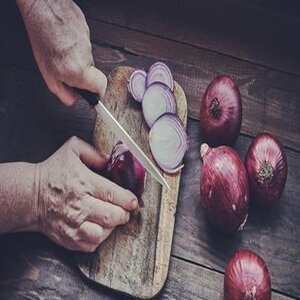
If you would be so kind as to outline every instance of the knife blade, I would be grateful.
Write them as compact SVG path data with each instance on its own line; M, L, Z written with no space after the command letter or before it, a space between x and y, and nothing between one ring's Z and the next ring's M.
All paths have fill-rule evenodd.
M116 135L128 148L131 152L140 162L150 174L156 180L162 185L168 189L170 189L169 185L159 171L151 161L146 155L134 141L131 137L119 123L108 110L100 100L97 94L93 93L89 91L76 88L75 91L79 94L90 104L95 107L96 112L102 119L106 124Z

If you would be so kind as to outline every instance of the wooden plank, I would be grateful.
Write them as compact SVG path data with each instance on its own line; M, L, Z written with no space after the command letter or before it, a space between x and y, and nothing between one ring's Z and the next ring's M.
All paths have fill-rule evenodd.
M180 178L180 172L173 176L163 175L170 186L170 190L162 189L160 184L151 176L147 176L145 190L141 198L141 208L139 216L126 226L116 229L106 241L92 254L81 254L76 257L82 272L89 278L103 285L136 297L151 299L162 289L167 276L171 251ZM154 162L150 149L148 133L149 129L143 117L141 106L134 101L128 91L127 87L128 81L133 69L129 67L122 66L113 70L108 77L108 87L103 103L146 154ZM109 154L119 139L101 119L97 117L94 135L94 143L100 151ZM177 103L177 114L185 125L187 121L187 105L185 96L181 87L175 81L174 93Z
M300 297L300 266L299 262L300 252L300 221L299 217L300 211L299 195L300 191L299 181L300 175L299 163L300 159L300 154L286 149L289 167L287 183L280 201L268 211L261 211L250 208L248 220L243 231L231 236L223 234L214 229L207 221L203 210L200 204L200 183L201 165L199 157L201 138L198 122L191 120L188 124L189 129L190 149L185 160L185 167L183 171L177 213L173 249L172 254L223 272L227 262L237 249L246 247L256 252L264 258L270 270L272 282L272 287L295 297ZM235 148L243 159L252 139L241 135Z
M187 95L189 112L190 117L199 118L200 101L209 82L216 76L222 74L228 74L236 81L241 91L243 106L243 118L241 132L250 135L254 136L263 131L269 131L277 135L285 145L300 150L300 107L299 103L300 85L300 78L261 67L252 64L194 48L140 33L91 20L89 24L93 41L115 46L135 54L152 58L166 60L171 67L177 81L181 83Z
M108 74L115 66L128 65L136 67L146 67L156 60L165 60L170 66L174 74L175 79L182 85L186 93L188 102L189 116L198 119L201 98L209 82L216 76L222 74L227 74L235 79L240 88L243 104L243 119L241 132L253 136L265 131L276 134L285 145L296 150L300 150L300 107L299 103L300 87L300 77L289 75L252 64L200 49L155 37L134 31L90 20L91 35L94 41L93 50L96 65ZM6 18L4 23L7 30L3 31L3 46L0 52L0 60L31 68L35 67L30 48L20 16L11 7L8 11L8 15L14 13L13 18ZM115 47L115 50L103 46L103 44ZM22 48L18 46L20 41Z
M117 293L86 280L80 273L72 257L72 252L66 250L55 245L50 241L41 235L28 233L0 236L0 299L80 299L123 300L128 298L122 294ZM168 279L162 292L157 299L219 299L223 299L223 275L208 269L186 262L172 256ZM291 299L276 292L272 292L272 300L285 300Z
M300 43L295 43L295 39L300 33L300 22L299 13L278 14L271 9L243 1L230 0L232 1L212 0L201 4L197 1L186 0L145 2L137 0L133 1L128 5L126 0L101 1L93 0L86 3L86 13L88 17L120 25L157 36L177 41L200 48L212 50L229 56L233 56L262 65L300 75L300 62L299 58L300 48Z

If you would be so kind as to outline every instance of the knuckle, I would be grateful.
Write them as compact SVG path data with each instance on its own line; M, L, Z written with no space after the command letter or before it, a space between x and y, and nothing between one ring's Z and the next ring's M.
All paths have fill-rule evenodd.
M113 214L112 212L108 212L104 214L102 218L102 221L104 226L108 226L112 225L113 221Z
M113 203L115 198L115 190L114 192L113 188L108 188L107 190L106 188L105 195L105 200L110 203Z
M79 59L73 60L70 59L67 64L67 70L66 74L69 80L70 81L75 83L77 80L81 80L83 74L86 67L84 63Z

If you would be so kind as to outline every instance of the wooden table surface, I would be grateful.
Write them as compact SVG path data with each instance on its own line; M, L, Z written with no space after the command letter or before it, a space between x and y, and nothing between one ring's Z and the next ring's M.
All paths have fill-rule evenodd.
M170 269L168 279L158 299L223 299L223 284L224 270L228 260L236 250L245 247L252 249L264 258L270 270L273 290L272 299L300 298L300 80L300 8L294 0L216 0L208 1L176 0L171 1L111 0L78 1L86 15L90 28L95 64L107 74L116 66L125 65L136 67L146 67L156 60L165 61L173 71L174 77L183 87L187 96L189 113L188 128L190 147L185 159L178 203ZM249 218L243 231L233 236L226 236L213 229L207 221L199 202L199 184L200 172L199 149L202 141L198 118L201 98L209 82L218 74L228 74L236 81L242 94L243 118L241 133L235 147L243 159L252 139L261 132L266 131L276 134L285 146L289 167L287 184L280 201L266 213L250 208ZM57 149L73 134L91 143L96 114L90 112L86 103L80 101L70 108L65 108L48 91L34 61L23 24L14 0L2 0L0 11L0 162L19 161L39 162L45 159ZM125 299L125 296L108 290L85 279L76 266L72 253L55 245L44 236L33 232L0 236L0 299Z

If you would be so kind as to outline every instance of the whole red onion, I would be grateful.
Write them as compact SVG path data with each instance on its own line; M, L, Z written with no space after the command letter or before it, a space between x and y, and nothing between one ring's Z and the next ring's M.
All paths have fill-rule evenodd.
M206 90L201 103L200 112L200 121L201 129L204 139L210 146L229 145L229 146L234 144L239 134L241 126L242 116L242 105L240 93L238 87L230 77L226 76L218 76L210 83Z
M233 232L242 229L247 219L248 207L248 181L246 171L243 163L237 153L232 149L226 146L220 146L217 148L211 148L206 144L202 144L201 147L200 152L203 164L200 182L201 202L208 218L218 229L227 232Z
M146 180L146 173L145 169L142 165L132 154L128 149L122 142L118 142L114 147L108 161L106 172L106 177L124 188L128 189L134 193L139 199L144 191L145 184Z
M282 145L278 139L275 136L268 133L263 133L256 137L249 148L245 160L245 164L248 176L251 200L254 203L260 206L268 206L278 200L281 195L286 183L288 166L287 165L287 159Z
M224 288L225 300L271 300L271 281L268 269L263 259L252 251L244 249L235 253L235 254L230 260L225 271L224 284Z

